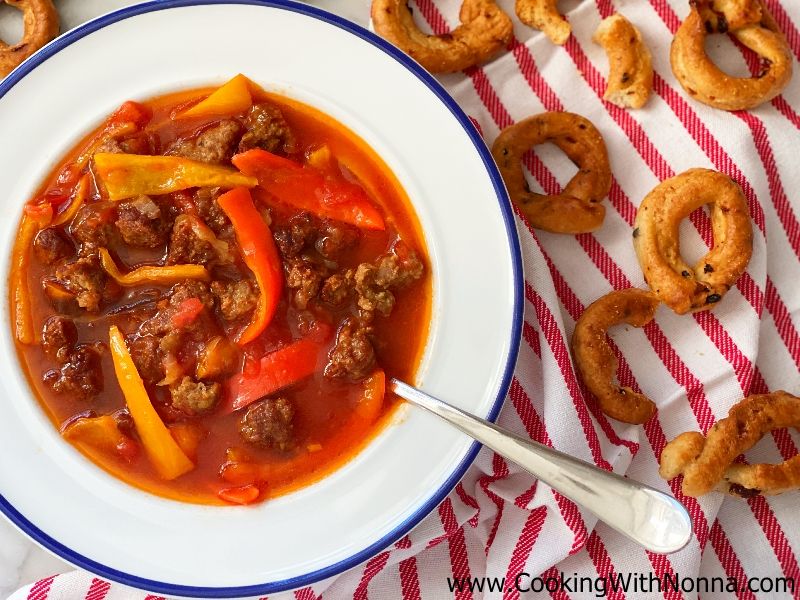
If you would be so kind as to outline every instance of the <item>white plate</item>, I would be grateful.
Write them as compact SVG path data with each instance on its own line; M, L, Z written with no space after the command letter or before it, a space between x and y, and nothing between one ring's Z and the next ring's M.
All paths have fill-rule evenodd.
M446 92L414 62L366 30L317 9L299 4L253 0L167 0L127 8L86 24L43 49L0 84L0 248L4 249L6 269L22 206L62 154L125 99L142 99L181 88L220 83L239 71L270 89L312 104L346 124L365 139L389 164L407 191L422 223L434 270L433 324L418 382L423 388L476 414L495 418L507 391L517 351L521 320L521 260L510 207L499 175L480 136ZM399 419L345 467L310 488L252 507L203 507L165 500L137 490L104 473L61 439L32 396L15 358L7 301L3 302L0 377L4 400L0 405L0 508L24 533L67 560L107 578L165 595L220 597L260 595L305 585L353 567L404 535L440 502L460 478L478 451L475 444L433 417L405 407ZM8 298L6 276L1 297Z

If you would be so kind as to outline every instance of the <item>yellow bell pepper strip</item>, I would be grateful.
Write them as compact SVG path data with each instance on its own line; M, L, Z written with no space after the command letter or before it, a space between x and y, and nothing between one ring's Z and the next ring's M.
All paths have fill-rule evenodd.
M116 376L125 398L128 408L148 457L160 475L165 479L172 480L192 470L194 465L177 443L154 408L126 345L124 337L116 326L112 326L109 331L109 343Z
M94 155L96 174L105 186L110 200L115 201L143 195L159 195L194 187L216 187L231 188L239 186L252 187L258 183L257 179L228 168L176 156L154 156L127 154L99 153Z
M22 219L14 245L12 253L12 263L9 283L11 288L12 316L14 323L16 339L23 344L33 344L36 338L31 309L31 297L27 283L27 275L31 248L34 237L42 229L48 226L52 219L52 207L49 203L42 204L29 204L25 206Z
M283 278L281 263L272 233L262 217L255 208L249 191L242 187L238 187L218 197L217 203L230 220L245 263L254 274L260 293L257 306L253 314L252 320L238 336L236 342L240 345L244 345L255 339L267 328L275 313L282 292Z
M92 454L96 451L106 454L116 455L130 462L138 456L138 444L119 430L115 418L109 414L97 417L82 417L72 421L65 426L61 432L64 438L76 444L87 453Z
M102 267L116 282L123 286L136 286L144 283L165 284L183 281L189 279L208 281L210 277L208 272L202 265L190 264L185 264L162 266L154 266L146 265L124 274L120 271L107 249L99 248L98 253Z
M188 117L203 117L240 114L252 106L252 97L250 92L249 81L244 75L238 74L203 100L188 110L178 115L179 118Z
M90 182L90 175L86 172L78 182L68 206L60 213L56 216L52 224L54 226L59 226L71 222L85 201L89 194Z
M363 188L342 178L324 173L310 166L303 166L295 162L260 149L253 149L234 156L232 162L243 173L256 177L260 186L278 200L290 205L313 213L319 216L345 222L367 230L385 230L385 224L379 210L369 199Z

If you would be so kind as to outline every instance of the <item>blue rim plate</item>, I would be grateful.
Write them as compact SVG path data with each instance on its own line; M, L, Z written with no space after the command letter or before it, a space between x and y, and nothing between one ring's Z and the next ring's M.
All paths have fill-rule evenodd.
M319 20L350 33L378 48L412 73L442 102L467 134L489 174L502 214L511 255L513 278L513 324L510 332L507 359L498 393L487 416L491 421L496 419L508 391L516 361L521 333L523 302L523 282L521 253L513 214L502 179L486 146L470 120L453 99L435 79L408 56L375 34L340 17L314 7L287 0L154 0L104 15L61 36L32 56L0 83L0 99L40 65L65 48L94 32L120 21L143 14L167 9L202 5L235 4L262 6L289 11ZM386 535L361 551L326 567L295 577L261 584L235 587L202 587L172 584L136 576L108 566L75 552L40 529L0 495L0 510L22 531L39 544L70 563L110 580L163 595L221 598L264 595L306 586L341 573L362 563L404 536L439 504L451 491L463 476L477 455L480 445L474 442L465 457L435 493L409 517Z

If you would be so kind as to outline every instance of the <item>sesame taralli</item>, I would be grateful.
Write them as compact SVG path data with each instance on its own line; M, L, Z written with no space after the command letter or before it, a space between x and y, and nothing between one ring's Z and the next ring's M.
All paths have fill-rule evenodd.
M639 31L630 21L620 14L615 14L601 21L592 39L602 46L607 53L609 64L608 86L602 98L622 108L641 108L647 101L653 88L653 78L652 57Z
M738 184L722 173L706 169L696 168L666 180L654 188L643 200L637 212L633 233L633 244L646 281L656 295L678 314L711 309L736 282L748 265L752 252L752 228L746 200ZM714 242L714 247L693 266L688 265L681 256L679 244L679 223L704 204L710 205Z
M690 96L712 107L730 111L750 109L769 101L781 93L790 80L792 72L792 56L785 37L772 16L760 0L697 1L673 39L670 55L672 69L677 79ZM711 33L730 33L739 42L761 57L762 70L754 76L747 78L731 76L719 68L706 53L705 46L706 38Z
M52 0L4 0L7 5L19 9L23 14L24 35L21 41L16 44L10 45L0 40L0 78L3 78L27 58L57 36L59 31L59 17Z
M606 210L600 202L608 194L611 184L611 174L607 150L601 134L588 119L576 114L564 112L549 112L530 117L503 130L492 146L492 154L498 166L512 200L535 228L557 233L573 234L594 231L602 225ZM545 195L531 191L525 179L521 162L523 155L533 146L547 142L555 143L578 167L578 171L559 194Z
M607 330L614 325L625 323L637 327L642 327L651 321L660 303L657 297L649 291L632 288L611 292L593 302L582 314L576 324L572 339L573 353L576 365L585 384L596 397L603 413L617 420L634 424L644 423L654 414L656 407L652 400L628 387L624 387L613 382L618 366L618 360L607 340Z
M461 24L450 33L439 36L425 34L416 26L406 0L373 0L371 11L372 22L377 33L411 56L430 72L435 73L456 72L488 61L506 47L513 37L513 26L510 17L492 0L464 0L459 13Z
M667 481L683 473L682 492L688 496L697 497L716 489L732 495L747 498L759 495L773 495L800 488L800 455L778 464L748 464L734 462L737 456L750 449L768 432L785 427L800 427L800 399L782 390L767 394L750 395L729 409L729 416L717 422L705 436L698 432L687 432L678 436L665 447L661 457L660 475Z

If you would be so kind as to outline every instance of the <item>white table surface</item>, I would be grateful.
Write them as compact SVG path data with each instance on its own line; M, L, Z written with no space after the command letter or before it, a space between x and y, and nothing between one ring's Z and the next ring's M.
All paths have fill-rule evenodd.
M5 599L20 586L56 573L71 570L71 566L58 559L31 542L0 518L0 599ZM61 16L61 30L64 32L102 14L130 5L137 4L139 0L54 0ZM315 0L313 4L341 15L365 26L368 22L370 0ZM0 2L0 39L10 43L18 41L22 35L22 24L21 13Z

